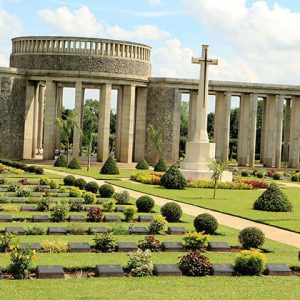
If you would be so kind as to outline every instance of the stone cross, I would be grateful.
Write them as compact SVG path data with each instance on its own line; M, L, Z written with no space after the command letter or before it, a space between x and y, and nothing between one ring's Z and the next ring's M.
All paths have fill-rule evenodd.
M207 108L208 96L208 65L218 65L218 59L208 59L208 45L202 45L202 56L199 58L192 58L192 64L200 64L200 77L198 94L197 101L197 116L195 127L195 133L192 139L193 142L207 143L209 142L208 138L207 129L207 112L208 106Z

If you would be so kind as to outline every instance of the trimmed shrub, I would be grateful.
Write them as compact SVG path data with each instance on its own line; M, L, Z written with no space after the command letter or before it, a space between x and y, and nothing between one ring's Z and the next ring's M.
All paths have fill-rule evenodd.
M172 165L161 178L160 183L160 185L166 188L167 189L180 189L180 190L185 188L187 184L187 182L185 178L177 167L178 166Z
M274 180L280 180L281 178L281 177L280 173L274 173L273 176L272 176Z
M57 180L53 179L51 181L50 179L49 186L50 184L50 189L58 189L59 188L59 184Z
M45 212L50 210L50 204L48 199L47 198L43 198L38 202L37 207L38 211Z
M131 180L143 183L145 184L160 185L160 181L162 176L163 176L163 173L153 172L151 173L140 173L132 174L130 177Z
M80 163L79 162L77 158L73 158L70 162L68 166L69 169L81 169Z
M194 226L197 232L203 232L206 234L214 234L218 227L218 222L212 215L205 213L197 216L194 220Z
M82 191L77 187L71 187L69 191L69 196L72 197L77 197L75 198L80 197L82 196Z
M112 233L105 233L101 234L96 234L96 235L93 240L94 240L95 244L95 249L99 251L107 253L110 252L114 251L114 250L116 246L116 242L114 238Z
M63 203L58 203L60 204L55 205L51 213L51 218L53 222L62 222L66 221L67 217L67 213L69 210L68 206Z
M83 178L80 178L76 179L74 184L75 186L76 187L77 187L82 190L84 190L87 183Z
M138 247L142 250L145 251L145 250L149 250L152 252L157 252L161 249L161 245L160 241L156 239L154 235L149 235L144 238L144 240L140 240L138 243Z
M145 212L150 213L153 208L155 204L154 200L149 196L145 195L140 197L136 200L136 205L139 213L140 212Z
M35 170L35 174L40 175L44 174L44 169L40 167L36 167Z
M261 274L265 268L266 262L266 256L258 250L254 250L244 250L240 252L237 256L235 260L235 270L238 274L242 275L246 275L250 276L257 275Z
M134 277L141 277L152 276L153 268L153 264L151 258L151 251L147 250L143 251L139 249L137 252L134 252L128 253L129 259L126 268L131 274Z
M103 208L104 211L107 212L111 212L115 210L116 202L114 199L111 199L107 201L102 204Z
M109 156L103 165L100 171L100 174L113 174L111 175L117 174L115 175L119 174L119 170L117 166L116 162L112 155L109 155Z
M157 172L166 172L167 170L167 165L164 159L162 158L160 159L159 160L154 167L154 171Z
M185 243L185 248L191 250L199 250L203 248L207 247L210 236L202 233L194 232L188 232L183 238L183 239Z
M105 198L111 198L113 195L115 191L113 186L109 184L104 184L100 186L99 191L100 197Z
M148 227L149 233L154 234L163 234L165 230L165 225L166 227L167 222L163 216L159 215L158 215L151 221Z
M69 175L65 177L64 178L63 180L65 185L68 186L73 186L75 185L75 181L76 179L73 175Z
M257 178L263 178L264 177L264 173L262 172L257 172L256 175Z
M70 203L70 211L75 212L80 212L84 210L84 208L82 202L78 200L79 201L74 201Z
M45 252L52 253L63 253L68 252L69 247L68 246L68 242L63 240L46 240L42 242L42 247Z
M265 236L263 232L258 228L252 227L246 227L248 228L244 228L239 234L238 238L243 247L247 249L256 248L260 248L263 244L265 241Z
M19 187L18 189L17 187L16 193L15 191L17 197L29 197L31 194L31 190L29 188L25 187Z
M95 194L97 193L99 189L99 185L96 182L92 181L93 182L88 182L85 187L85 190L89 192L91 192Z
M244 177L248 177L249 176L249 172L247 170L243 170L241 173L241 176Z
M119 205L120 204L127 204L129 203L129 199L130 195L129 195L128 191L125 190L119 193L114 193L113 197Z
M91 222L101 222L102 218L103 220L104 213L103 215L103 210L101 208L97 207L91 207L89 211L88 212L88 220Z
M54 164L54 167L67 167L68 165L67 161L64 155L60 155L56 160Z
M90 192L85 192L83 196L85 204L92 204L96 202L96 198L95 194L94 194Z
M10 247L16 242L14 241L15 235L9 232L4 232L4 234L2 235L0 235L0 251L3 252L8 252L10 251Z
M142 160L137 163L136 168L136 169L143 170L147 170L149 169L149 165L145 159L143 158Z
M292 175L291 177L291 181L295 182L299 182L299 178L300 179L298 175Z
M136 214L136 208L132 206L131 207L127 207L124 211L125 219L126 222L129 222L133 220L134 218L135 212Z
M67 227L67 229L68 233L74 235L84 235L86 231L84 226L81 224L72 224Z
M190 276L201 276L212 275L213 271L212 266L208 258L203 255L198 251L193 251L181 257L179 262L178 265L183 274L183 275Z
M32 226L29 226L26 230L26 235L43 235L47 232L45 230L42 226L36 225Z
M114 235L127 235L129 234L128 227L123 223L113 223L112 226L111 230Z
M165 217L168 222L178 222L180 219L182 215L182 210L180 206L177 203L173 202L168 202L161 207L161 213L163 217Z
M292 211L292 205L290 201L289 201L287 197L275 183L272 183L258 198L253 204L253 208L256 210L270 211L277 212L288 212Z

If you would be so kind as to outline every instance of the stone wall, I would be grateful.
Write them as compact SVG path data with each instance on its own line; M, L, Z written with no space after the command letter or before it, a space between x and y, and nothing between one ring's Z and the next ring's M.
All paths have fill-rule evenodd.
M147 107L146 126L147 129L151 124L156 128L163 130L163 144L162 155L168 162L173 163L178 160L179 154L179 145L180 127L177 125L180 125L180 98L176 97L176 89L167 87L162 83L151 83L150 81L148 91ZM147 130L146 136L145 157L150 163L154 163L156 159L156 152Z
M15 159L21 159L23 154L24 130L24 117L26 90L26 80L14 78L15 77L0 77L0 157Z
M10 67L13 67L23 69L48 70L84 71L91 72L99 72L121 74L139 76L148 78L151 73L151 64L144 61L126 58L122 58L87 55L73 55L45 54L12 54L10 58Z

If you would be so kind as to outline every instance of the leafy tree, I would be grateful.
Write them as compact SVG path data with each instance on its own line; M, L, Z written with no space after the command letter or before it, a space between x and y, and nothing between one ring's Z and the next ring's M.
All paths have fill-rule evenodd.
M180 156L183 156L185 152L185 149L186 143L188 139L188 126L189 108L189 103L185 101L182 101L181 106L181 113L180 132L180 149L179 147Z
M161 154L162 147L163 143L163 133L162 129L158 129L156 128L152 125L151 124L148 128L148 132L150 139L154 146L156 151L156 162L158 161L159 157Z
M226 162L218 161L215 159L213 159L210 164L209 169L213 172L212 177L212 179L214 183L214 190L213 199L215 199L216 193L216 189L218 181L221 180L222 176L224 171L227 166Z

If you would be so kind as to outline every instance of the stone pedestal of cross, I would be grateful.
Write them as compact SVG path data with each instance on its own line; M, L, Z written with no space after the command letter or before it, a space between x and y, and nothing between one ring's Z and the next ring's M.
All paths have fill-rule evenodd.
M186 156L184 162L181 163L180 168L184 176L189 179L196 180L210 180L213 172L209 170L211 160L215 158L215 143L209 143L207 128L207 120L208 98L208 65L218 65L218 60L208 58L208 45L202 45L202 56L199 58L192 58L192 63L196 64L200 64L200 76L199 87L196 105L197 117L191 125L193 129L186 146ZM224 172L223 174L222 181L232 181L232 172Z

